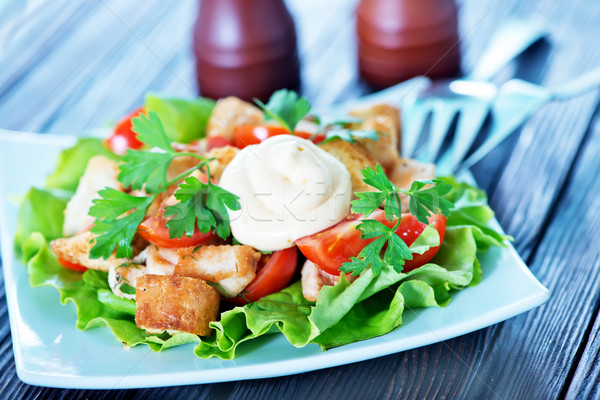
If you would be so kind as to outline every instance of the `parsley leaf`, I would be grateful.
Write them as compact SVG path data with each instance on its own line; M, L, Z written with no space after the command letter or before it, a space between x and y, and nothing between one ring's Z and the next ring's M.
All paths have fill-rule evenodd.
M308 100L304 97L298 97L297 93L293 91L283 89L275 92L270 98L266 105L258 99L253 100L265 111L265 120L275 120L291 133L293 133L295 128L299 121L307 115L311 108Z
M367 217L384 203L385 218L391 221L397 220L395 226L391 228L376 220L365 219L356 228L360 230L362 239L375 239L361 250L356 257L351 257L349 262L342 264L340 271L357 275L370 266L374 274L379 275L385 266L389 265L398 273L402 272L406 260L411 260L413 256L411 251L403 240L395 232L399 225L402 212L400 194L404 194L410 196L410 211L420 222L428 224L428 217L432 214L441 214L448 216L453 204L442 196L451 191L451 185L441 180L425 180L413 182L409 190L398 189L388 178L379 163L375 170L368 168L363 169L364 182L378 190L373 192L355 192L357 199L351 202L352 206L351 210L355 213L361 213ZM425 188L426 184L435 186Z
M166 183L167 169L171 161L179 155L173 149L170 144L162 124L158 116L155 112L150 112L148 116L143 114L133 119L133 130L138 134L137 138L142 142L148 146L160 149L159 151L153 150L134 150L128 149L123 159L123 164L121 164L118 179L125 186L135 190L144 188L147 193L155 193L166 187Z
M427 223L428 217L432 214L441 214L445 216L449 215L453 205L450 201L443 197L445 194L449 193L452 188L450 184L438 179L431 180L422 180L413 182L410 189L402 192L410 196L410 211L420 222ZM428 184L435 185L426 189L422 189Z
M165 208L165 217L172 217L166 224L172 238L186 236L193 236L196 225L201 232L206 233L213 228L218 236L225 239L230 235L229 217L227 209L236 210L240 209L239 201L237 196L211 183L206 184L194 177L187 177L185 182L179 185L179 189L175 193L175 198L181 202Z
M176 153L163 153L147 151L128 150L122 159L124 163L120 166L119 181L126 187L130 187L134 190L138 190L144 188L147 193L156 193L166 186L167 169L170 163L177 155Z
M123 185L133 190L142 189L151 195L144 197L136 197L114 189L107 188L99 192L100 199L95 200L89 214L96 218L92 233L96 234L96 242L90 252L92 258L109 258L115 249L117 257L132 257L131 243L139 225L144 219L146 211L157 195L171 185L187 177L174 194L179 203L165 208L164 217L173 217L165 222L171 238L178 238L184 235L192 236L196 228L205 233L212 229L225 240L230 233L229 218L227 209L236 210L240 208L238 197L211 183L205 184L189 174L195 170L204 167L209 176L208 160L197 154L176 152L170 144L157 113L150 112L148 116L142 115L133 119L134 130L138 135L138 139L155 150L128 150L122 161L118 178ZM196 157L201 160L199 164L167 182L167 170L172 160L180 156Z
M116 247L116 257L132 257L131 241L144 217L146 211L156 196L136 197L112 188L105 188L99 192L100 198L93 201L94 205L90 208L89 215L96 217L95 224L90 231L96 235L95 243L90 252L90 258L109 258Z
M151 111L148 116L142 114L132 119L133 126L133 130L137 135L137 139L150 147L157 147L167 152L174 152L171 146L163 126L159 118L157 113Z
M408 195L410 199L410 211L420 222L428 224L428 218L432 213L448 216L454 204L442 197L451 190L451 185L439 179L414 181L409 190L398 189L387 177L379 163L374 171L369 167L362 170L365 182L379 191L373 192L355 192L357 199L352 202L352 212L361 213L368 216L385 202L384 210L386 218L391 221L396 217L400 217L402 212L400 194ZM435 186L423 189L427 184Z
M357 257L351 257L349 262L344 263L340 268L341 271L347 273L352 272L354 276L359 274L368 267L371 267L374 274L379 275L385 265L391 265L397 272L401 272L406 260L412 259L412 254L405 242L395 233L396 225L393 229L376 220L364 219L357 227L361 232L361 239L375 239L361 250ZM388 246L382 259L381 254L386 244Z
M356 140L367 139L378 140L378 132L374 130L364 129L357 129L355 130L342 128L340 127L336 127L331 129L326 132L326 138L323 142L324 144L333 140L340 139L348 142L354 144Z
M373 192L359 192L355 193L357 199L352 202L352 212L357 213L361 213L367 216L377 209L381 204L385 202L385 207L384 209L386 218L390 221L397 217L401 217L401 202L399 194L400 190L390 182L381 166L378 163L375 171L369 167L362 170L364 178L363 181L379 191Z

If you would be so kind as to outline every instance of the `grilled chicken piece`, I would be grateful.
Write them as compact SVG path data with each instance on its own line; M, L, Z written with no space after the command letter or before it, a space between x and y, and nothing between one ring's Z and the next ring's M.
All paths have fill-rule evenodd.
M137 256L129 263L122 264L115 267L111 267L108 272L108 279L109 285L114 294L120 297L135 300L135 294L126 292L123 286L124 284L136 289L137 281L141 276L148 274L161 275L172 275L174 271L174 267L178 260L178 255L174 249L169 249L159 248L153 245L149 245Z
M214 160L209 162L209 166L211 175L217 182L219 181L223 172L225 168L233 159L239 151L239 149L235 147L227 145L227 146L212 149L206 153L206 158L209 159L214 158Z
M186 332L202 336L209 335L212 331L208 324L212 321L216 321L219 309L220 297L214 287L200 279L185 276L148 274L137 278L136 295L136 310L135 321L137 326L144 329L149 333L159 333L166 331L170 333L181 332Z
M400 111L397 107L387 104L375 104L366 108L352 110L349 114L358 118L361 118L365 120L374 117L381 116L385 116L391 119L393 124L393 129L396 133L396 139L392 139L397 145L397 150L400 151L401 137L401 120Z
M129 261L123 258L117 258L113 255L105 260L101 258L97 259L92 259L89 257L90 251L95 243L94 235L89 230L68 238L60 238L50 242L50 247L56 256L68 262L81 265L87 268L99 270L107 272L110 268L115 268L123 264Z
M389 171L395 164L400 157L398 149L398 134L392 118L385 115L381 115L365 119L362 124L360 129L370 130L374 130L378 132L378 136L377 141L369 138L358 141L377 161L384 169L385 171Z
M304 264L301 271L301 282L303 295L306 300L311 301L316 301L320 291L323 286L334 286L339 282L340 276L330 274L322 270L309 260L307 260ZM351 283L359 277L350 274L346 274L346 279Z
M229 139L233 139L234 133L233 129L235 126L249 124L262 124L264 117L263 112L255 106L249 103L234 97L229 97L218 100L207 124L207 137L221 136Z
M179 260L175 267L174 274L197 278L216 283L219 291L223 291L223 296L232 297L237 295L256 277L256 267L261 256L261 253L246 245L225 245L221 246L204 246L196 249L191 247L177 249Z
M119 172L118 163L103 156L94 156L89 161L75 193L66 206L63 230L64 236L72 236L78 233L89 229L94 222L94 218L88 215L88 213L94 199L99 198L98 191L107 187L124 190L117 178Z
M318 145L322 149L335 157L343 163L350 174L352 188L352 192L367 191L372 191L375 189L363 182L362 169L369 167L375 170L377 162L365 148L358 144L352 144L343 140L333 140L333 141Z

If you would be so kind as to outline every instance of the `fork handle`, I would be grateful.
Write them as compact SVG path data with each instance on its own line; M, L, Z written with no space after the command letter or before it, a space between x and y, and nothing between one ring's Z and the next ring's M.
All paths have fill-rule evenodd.
M490 40L488 46L470 74L466 78L471 80L480 81L489 81L504 67L534 43L546 35L547 31L541 23L533 21L511 20L496 31Z
M556 88L553 92L553 97L556 99L567 99L597 88L600 87L600 68L596 68L565 84Z

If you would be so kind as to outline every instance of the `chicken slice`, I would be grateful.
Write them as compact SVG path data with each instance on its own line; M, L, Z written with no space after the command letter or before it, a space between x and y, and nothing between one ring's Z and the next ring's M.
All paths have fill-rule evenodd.
M239 149L235 147L227 145L227 146L212 149L206 153L206 158L209 159L214 158L214 160L210 161L209 166L211 175L218 183L225 168L233 159L238 153Z
M301 271L301 282L303 295L306 300L311 301L316 301L319 293L323 286L334 286L339 282L340 276L330 274L317 267L315 264L308 260L306 260ZM359 277L350 274L346 274L346 279L351 283Z
M122 184L118 180L119 168L118 163L103 156L94 156L89 161L75 193L66 206L63 228L63 232L64 236L72 236L78 233L89 229L94 222L94 218L88 215L89 210L92 205L94 199L99 198L98 191L107 187L123 190Z
M114 294L120 297L135 300L135 294L126 290L124 285L127 285L131 288L137 288L137 281L140 277L148 274L161 275L173 275L175 265L179 259L175 249L169 249L159 248L153 245L150 245L137 256L130 263L126 263L113 267L108 270L108 279L109 285Z
M174 274L198 278L215 283L224 296L231 297L238 295L256 276L256 267L261 256L261 253L246 245L224 245L222 246L203 246L199 248L181 248L177 250L179 260L175 267Z
M386 115L380 115L365 119L361 125L361 129L368 130L374 130L378 132L377 141L369 138L358 141L377 161L387 172L395 165L400 156L398 149L398 134L393 119Z
M234 126L249 124L253 125L262 123L264 118L263 112L255 106L236 97L227 97L217 101L216 105L208 121L206 130L208 137L220 136L229 139L233 139L234 131Z
M126 258L116 258L113 254L106 260L101 258L95 259L90 258L90 251L95 243L95 237L89 230L68 238L60 238L50 242L50 247L57 257L71 263L78 264L90 269L94 269L107 272L109 269L117 267L128 262Z
M400 111L397 107L387 104L381 103L383 104L375 104L365 108L352 110L349 114L351 115L365 120L374 117L381 116L385 116L391 119L393 126L393 130L396 134L396 139L392 139L397 145L397 150L400 151L401 137L401 120Z
M375 170L377 162L368 151L358 144L352 144L343 140L335 140L318 145L323 150L334 156L344 164L350 175L352 187L352 192L373 191L374 188L366 184L363 180L362 169L369 167Z

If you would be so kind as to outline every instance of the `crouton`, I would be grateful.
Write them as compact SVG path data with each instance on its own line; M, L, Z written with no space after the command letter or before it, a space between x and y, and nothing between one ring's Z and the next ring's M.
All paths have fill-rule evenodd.
M170 333L179 332L186 332L202 336L206 336L211 333L210 322L217 320L220 298L218 293L211 285L200 279L182 276L146 274L138 278L136 286L136 310L135 321L137 326L144 329L149 333L159 333L165 331Z
M362 169L369 167L375 170L377 162L360 144L354 144L341 140L333 140L333 141L325 143L319 145L320 148L329 153L341 161L346 167L350 175L353 192L362 191L374 191L372 187L363 182Z
M368 130L374 130L378 132L378 138L375 140L368 138L358 141L387 172L395 165L400 156L398 149L398 136L394 122L391 117L382 115L365 119L361 125L361 129Z
M246 245L226 245L222 246L204 246L195 249L191 247L177 249L179 260L175 267L174 274L197 278L216 283L224 296L231 297L238 295L256 276L256 267L261 256L261 253Z
M302 292L305 299L309 301L316 301L319 293L323 286L334 286L339 282L340 276L338 275L332 275L317 267L315 264L308 260L306 260L301 271L301 278ZM359 277L349 274L345 274L346 278L351 283Z
M398 108L388 104L376 104L365 108L352 110L349 114L358 118L366 119L378 116L385 116L389 117L393 121L393 125L397 134L396 142L400 146L401 140L401 122L400 111ZM401 147L398 147L399 151Z
M227 97L217 101L216 105L208 121L206 130L208 137L220 136L232 140L234 133L234 127L239 125L252 124L259 124L263 122L264 117L263 113L259 108L236 97Z
M93 204L93 200L100 197L97 192L107 187L123 190L123 188L117 177L119 173L119 168L116 162L103 156L95 156L90 159L88 163L74 195L67 204L65 211L63 230L64 236L72 236L78 233L89 229L94 222L94 218L88 215L89 209Z
M413 159L401 158L395 164L388 174L390 181L400 188L407 190L409 189L413 181L418 180L435 178L435 165L430 163L423 163ZM401 195L402 212L409 212L409 197L405 195Z
M211 176L212 177L219 181L223 172L225 168L233 159L239 151L239 149L235 147L227 145L227 146L212 149L206 153L206 158L209 159L214 158L214 160L210 161L209 165Z
M101 258L97 259L92 259L89 257L90 251L95 243L94 235L90 231L86 231L69 238L60 238L50 242L50 247L56 256L68 262L81 265L87 268L99 270L107 272L111 268L115 268L129 261L123 258L116 258L113 254L106 260Z

